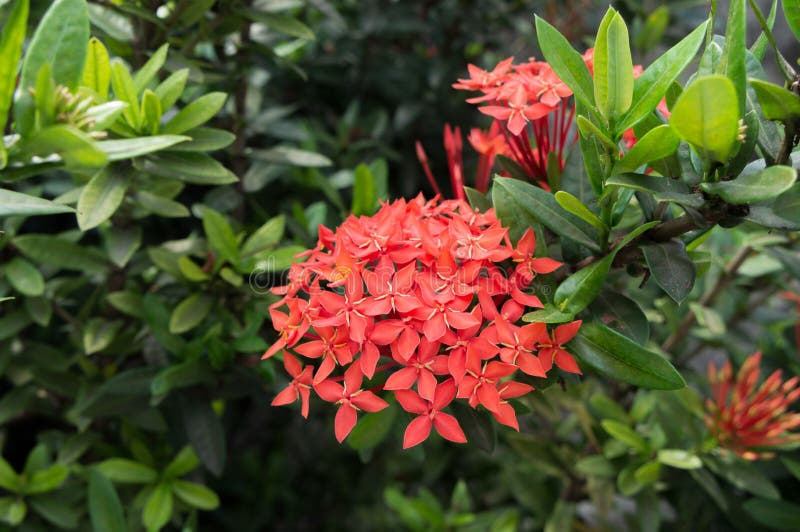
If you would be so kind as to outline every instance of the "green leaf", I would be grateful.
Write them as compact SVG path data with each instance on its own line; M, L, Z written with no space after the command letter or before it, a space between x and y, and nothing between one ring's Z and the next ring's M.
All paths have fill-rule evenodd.
M157 485L150 494L146 501L142 515L142 522L148 530L159 530L169 522L173 509L173 495L169 484L162 482Z
M44 294L45 284L43 276L32 264L23 258L19 257L15 257L4 265L6 278L13 288L24 295L31 296L38 296Z
M614 438L624 443L632 448L642 452L647 452L648 445L644 438L638 434L626 424L609 419L601 420L601 425L606 432Z
M333 164L331 160L321 154L313 152L285 146L281 146L273 148L260 150L251 150L250 155L255 159L271 163L302 167L327 167Z
M758 522L774 530L796 530L800 529L800 505L789 501L754 498L745 502L743 505L744 510ZM794 30L797 35L800 31ZM784 5L786 5L786 0L784 0Z
M218 476L222 474L225 466L226 456L226 445L225 434L220 421L207 398L199 393L190 393L188 391L178 394L185 429L191 445L204 465L209 471Z
M577 123L581 136L585 139L589 139L593 138L600 142L605 148L607 150L615 153L619 151L619 146L608 137L608 133L602 130L588 118L582 115L578 115L577 119Z
M122 203L128 186L127 180L119 174L119 170L114 167L110 166L98 172L83 189L79 198L77 206L77 218L79 227L83 231L87 231L99 225L109 219L117 210Z
M184 502L190 506L203 510L215 510L219 505L219 498L213 491L206 487L198 484L181 480L175 480L172 484L172 488L175 495Z
M563 35L558 32L555 28L536 15L535 22L537 36L540 48L545 59L556 74L573 92L578 99L589 108L594 108L593 83L592 77L581 55L575 51Z
M597 243L597 237L590 226L563 209L558 203L553 195L533 185L514 179L495 176L492 191L492 200L499 218L503 221L504 226L513 228L516 222L522 217L535 221L547 227L557 234L575 241L595 251L599 251L601 247ZM521 228L520 235L530 224L526 224Z
M143 169L155 175L175 179L194 184L205 185L222 185L237 182L238 178L215 159L203 153L187 152L183 153L169 152L160 152L156 154L150 154L144 159Z
M491 416L486 411L474 409L460 402L453 402L450 406L453 410L453 414L457 419L467 438L471 443L487 453L491 453L495 448L497 441L496 424Z
M355 450L361 452L374 448L384 440L388 435L393 425L398 409L389 407L377 412L369 413L363 415L356 426L352 430L347 439L348 445Z
M737 204L764 201L778 196L789 189L796 181L797 173L794 168L787 166L772 166L755 173L743 174L732 180L713 183L701 183L701 188L706 192L720 197L728 203Z
M642 246L641 248L651 273L656 282L675 302L680 303L688 296L694 285L696 273L694 263L688 256L683 242L676 239L666 242Z
M54 154L59 155L67 167L78 169L87 169L100 168L108 162L106 155L98 148L92 138L84 132L72 126L59 124L43 128L33 137L24 142L22 150L26 156L48 156Z
M795 460L784 457L782 457L781 460L785 466L796 479L800 480L800 462Z
M371 172L368 166L362 163L355 170L354 174L353 197L351 209L351 213L356 216L373 214L377 205L377 194L375 182Z
M215 299L204 293L194 293L179 303L175 308L170 317L169 328L170 333L175 334L181 334L190 330L199 325L203 321L210 311Z
M92 527L95 531L120 532L128 532L123 508L118 495L112 483L105 476L98 472L90 469L88 473L89 477L87 497L89 515Z
M177 151L186 151L209 152L225 148L232 144L236 139L235 135L225 130L207 127L197 127L185 132L185 135L190 138L187 142L183 142L173 147L172 150Z
M0 498L0 519L4 520L10 525L14 527L18 525L24 520L27 513L27 506L23 498L5 498Z
M574 319L574 314L563 312L556 307L551 305L545 305L544 308L524 314L521 319L525 322L554 323L565 323Z
M764 117L769 120L781 121L786 123L800 119L800 97L796 94L780 86L764 81L756 79L750 79L749 81L757 96Z
M74 506L62 500L59 496L51 496L33 497L26 500L33 511L38 514L49 523L61 529L74 529L78 527L80 517L80 510Z
M160 84L156 88L154 92L159 98L161 106L162 112L169 110L178 100L182 94L189 76L189 68L176 71L167 78Z
M83 343L85 354L90 355L99 352L107 348L112 342L122 324L122 321L109 321L98 317L90 320L84 329L83 334Z
M22 69L20 87L23 91L36 85L36 78L41 67L46 64L51 65L53 78L57 84L64 85L73 90L77 87L81 79L90 36L88 11L85 0L57 0L52 3L39 23L28 47Z
M116 309L123 313L133 317L140 318L143 316L142 300L140 295L131 291L119 291L111 293L106 296L109 303Z
M565 191L556 191L555 198L559 205L565 210L587 222L601 231L609 230L607 225L591 211L577 198L571 194Z
M620 160L615 165L611 172L612 175L635 171L645 164L662 159L674 153L680 144L680 140L674 132L671 126L666 124L654 128L637 141L627 154Z
M670 123L680 137L693 146L698 153L715 161L724 163L728 160L737 143L739 117L738 113L739 103L733 83L726 77L718 75L712 75L695 79L680 96L674 106L670 118Z
M56 489L61 486L69 474L69 470L66 465L56 464L35 473L31 476L25 489L26 494L31 495L48 492Z
M169 44L163 44L156 52L152 54L150 58L134 76L134 87L137 94L141 94L163 66L166 60L169 47Z
M212 277L200 267L191 259L187 256L183 256L178 260L178 264L181 274L189 280L195 282L201 282L209 280Z
M730 0L728 7L726 34L722 57L720 59L717 72L724 74L731 80L736 92L738 103L737 109L739 118L743 118L745 114L745 108L747 97L747 88L746 55L747 51L746 36L747 23L746 16L746 0Z
M575 470L584 475L589 476L605 478L612 478L616 475L616 471L612 463L607 459L599 454L582 458L575 463Z
M650 461L638 467L634 472L634 477L639 484L643 486L654 484L660 477L661 464L657 461Z
M156 136L147 136L130 139L117 139L97 142L96 146L107 155L109 161L116 161L130 159L166 149L190 140L190 137L178 135L160 135Z
M578 334L570 343L572 352L576 354L582 362L605 376L644 388L661 389L680 389L686 385L680 373L662 356L648 350L619 333L597 322L583 324Z
M702 461L695 454L685 450L679 449L660 449L657 456L659 462L670 467L687 470L697 469L702 467Z
M781 2L786 20L791 30L797 39L800 40L800 1L796 0L782 0Z
M283 237L285 229L285 216L279 215L269 220L251 235L244 243L241 249L241 256L244 258L257 257L258 255L271 249L278 245Z
M109 259L120 268L124 268L141 245L142 237L142 228L137 226L123 228L119 227L110 227L105 234L105 245Z
M116 100L91 107L85 112L84 116L94 121L94 131L104 131L112 127L127 106L124 102L116 101Z
M87 51L87 55L82 76L81 85L87 87L99 96L101 102L107 100L111 77L111 68L109 54L106 48L99 39L92 37L89 41Z
M21 487L22 487L17 474L7 461L0 457L0 487L15 493L21 491Z
M226 93L214 92L205 95L195 100L184 108L161 128L162 133L167 134L180 134L199 126L205 123L215 116L223 106L227 97Z
M9 190L4 189L0 189L0 218L11 216L33 216L51 214L74 212L71 207L54 203L51 201Z
M481 212L485 212L492 207L491 200L487 196L487 195L469 186L465 186L464 189L469 203L472 208L477 209Z
M172 478L179 477L193 470L198 467L200 463L198 458L192 447L187 445L183 447L162 473L164 478Z
M58 268L73 270L86 273L102 274L107 272L107 263L103 255L94 249L79 245L55 236L33 234L25 235L14 238L13 243L23 254L35 262Z
M594 95L596 104L602 115L613 123L617 118L621 116L630 108L632 101L634 80L633 75L633 67L630 49L628 31L623 18L610 6L605 16L601 23L595 40L594 57Z
M121 458L110 458L94 466L103 476L112 481L119 483L148 484L154 482L158 477L158 473L150 467L141 463L129 459Z
M24 39L26 32L29 7L29 0L16 0L15 4L5 20L0 38L0 132L4 132L7 122L17 79L17 73ZM6 163L0 159L0 169L4 168ZM0 139L0 149L5 152L1 137Z
M617 130L623 131L635 125L653 112L672 84L693 59L705 36L708 25L707 20L697 28L689 35L658 58L635 80L631 107L620 121Z
M153 396L157 396L164 395L175 389L183 388L197 384L211 382L214 380L214 376L207 364L200 359L193 359L182 363L170 366L161 371L153 380L151 386L151 392Z
M137 192L135 198L138 204L146 210L161 217L170 218L176 218L187 217L191 214L188 208L182 204L142 190Z
M677 179L643 174L626 173L610 177L606 182L606 186L618 186L653 194L655 200L673 202L693 208L700 208L705 202L702 195L694 193L686 184Z
M133 79L127 67L120 60L116 60L112 63L111 70L111 83L114 93L116 99L129 105L123 111L123 115L129 126L137 131L141 125L141 111L137 92L134 85Z
M238 262L239 254L237 240L235 235L231 227L223 215L208 207L203 207L203 227L211 248L227 261L235 266Z
M619 293L607 290L600 293L593 302L589 309L595 318L641 344L646 344L649 338L649 322L646 315L635 301Z
M268 13L254 9L246 9L241 11L247 18L263 24L276 31L282 33L305 40L314 40L315 36L312 30L307 26L295 18L287 16L279 15Z

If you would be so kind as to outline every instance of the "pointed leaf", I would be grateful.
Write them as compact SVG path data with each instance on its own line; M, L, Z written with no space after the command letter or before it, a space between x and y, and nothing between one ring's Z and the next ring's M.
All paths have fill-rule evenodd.
M94 470L89 470L88 496L87 498L89 515L92 526L95 531L120 532L128 532L123 509L118 495L112 483L102 474Z
M77 206L77 218L79 227L83 231L87 231L99 225L109 219L116 211L123 201L128 185L127 181L114 166L109 166L98 172L83 189L79 198Z
M794 168L787 166L771 166L759 172L741 175L733 180L714 183L701 183L701 188L705 191L720 197L728 203L739 204L768 200L778 196L789 189L796 181L797 173Z
M682 302L691 291L694 285L696 273L694 263L688 256L683 242L675 239L667 242L642 246L641 248L651 273L656 282L672 299L678 303Z
M57 204L45 199L5 189L0 189L0 218L11 216L32 216L73 212L75 210L68 206Z
M563 35L551 25L536 15L535 23L538 42L544 58L556 74L588 108L594 108L593 82L592 77L581 55L575 51Z
M26 33L29 8L29 0L16 0L15 4L5 20L0 37L0 132L4 132L7 122L17 79L17 74L24 38ZM0 170L5 166L5 162L0 159ZM0 150L6 151L0 138Z
M181 334L190 330L199 325L209 313L214 302L214 299L208 295L203 293L194 293L179 303L175 308L170 318L169 327L169 331L173 334Z

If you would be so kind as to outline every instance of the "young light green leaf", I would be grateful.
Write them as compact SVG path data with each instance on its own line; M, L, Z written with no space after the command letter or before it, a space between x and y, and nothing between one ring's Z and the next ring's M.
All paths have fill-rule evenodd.
M708 20L697 28L689 35L658 58L635 80L631 107L625 115L619 122L617 129L623 131L635 125L652 112L664 96L671 85L694 58L705 36L708 25Z
M591 211L577 198L571 194L565 191L559 191L555 193L555 198L559 205L567 211L587 222L601 231L609 230L607 225Z
M164 470L162 474L164 478L172 478L179 477L188 473L198 467L200 463L198 458L191 446L185 445ZM203 366L206 372L210 373L207 367ZM199 367L196 362L195 367Z
M634 341L600 323L584 323L577 335L570 343L570 349L583 363L607 377L645 388L673 390L683 388L686 384L679 372L664 358L659 354L649 351Z
M800 40L800 0L782 0L781 2L786 20L791 30L797 39Z
M77 204L77 220L81 231L87 231L99 225L109 219L116 211L123 201L128 185L127 180L121 176L115 167L108 166L96 174L83 189Z
M22 46L26 32L29 7L29 0L17 0L4 23L0 37L0 132L4 132L16 84L18 68L22 50ZM6 151L0 138L0 150ZM4 159L0 164L0 169L6 165Z
M577 122L580 133L583 138L588 139L594 138L600 142L606 149L614 153L619 152L619 147L608 137L607 133L604 132L588 118L580 114L577 118Z
M111 321L101 318L93 318L87 324L83 332L83 343L85 354L90 355L99 352L107 348L112 342L118 331L122 327L122 322L117 320Z
M363 215L371 215L375 210L377 203L376 187L374 179L368 166L364 164L360 164L355 170L354 176L353 197L351 209L351 213L356 216Z
M647 450L648 446L644 438L627 425L618 421L609 419L601 420L601 425L608 434L632 448L644 452Z
M630 108L632 101L634 80L633 75L633 68L627 27L623 19L613 8L609 8L604 18L601 22L595 41L594 56L594 95L597 106L603 116L613 123Z
M206 487L195 483L181 480L174 480L172 484L172 488L175 495L184 502L190 506L207 511L216 509L219 505L219 498L213 491Z
M199 325L206 318L215 300L206 294L200 293L196 293L191 295L179 303L175 308L170 318L169 327L170 334L181 334L190 330Z
M728 160L737 142L739 123L739 101L733 84L726 76L712 75L695 79L681 95L672 110L670 123L680 137L692 145L698 153L715 161L724 163Z
M95 467L103 476L112 481L119 483L150 484L158 478L158 473L152 468L144 464L129 459L121 458L111 458L100 463Z
M616 163L611 172L612 175L635 171L642 166L650 162L662 159L674 153L680 144L680 140L674 132L670 125L665 124L654 128L637 141L624 157Z
M714 183L701 183L701 188L706 192L720 197L728 203L737 204L764 201L778 196L792 187L797 177L797 172L794 168L787 166L771 166L761 171L742 175L733 180Z
M96 93L101 101L106 101L108 97L108 91L111 79L111 67L109 54L106 48L99 39L92 37L88 44L87 55L82 76L81 84Z
M22 90L35 86L37 77L42 66L46 64L51 65L53 78L57 84L64 85L73 91L77 87L81 79L86 58L89 38L89 19L85 0L56 0L50 6L38 26L27 49L21 75L20 86Z
M538 41L544 57L557 76L572 90L576 97L589 109L594 109L593 81L592 77L586 64L581 55L573 49L565 37L558 32L554 27L536 15L535 22Z
M767 120L774 120L786 123L793 121L800 120L800 97L796 94L782 87L762 80L754 79L749 79L750 84L754 90L761 106L762 113Z
M100 168L108 162L106 155L97 147L93 139L86 133L70 125L58 124L43 128L34 136L28 139L23 143L22 150L27 156L48 156L54 154L59 155L67 167L82 170Z
M123 111L123 115L129 126L137 131L141 125L141 111L137 92L135 88L133 80L127 67L120 60L116 60L112 63L111 70L111 83L114 93L116 99L129 105Z
M160 129L165 134L179 134L199 126L205 123L209 120L214 117L224 104L227 97L226 93L214 92L205 95L197 99L185 107L175 116Z
M69 470L67 466L60 464L55 464L47 468L36 472L31 476L25 489L25 493L29 495L44 493L55 490L63 484L69 474Z
M158 49L134 76L134 87L137 94L141 94L163 66L166 60L169 46L169 44L164 44Z
M32 296L39 296L44 293L45 283L43 276L30 262L21 257L14 257L4 265L6 279L12 287L23 295Z
M159 97L162 111L167 111L176 103L182 94L189 76L189 69L182 69L173 73L157 86L154 92Z
M659 462L665 465L676 468L687 470L702 468L702 462L697 455L688 451L681 449L660 449L657 456Z
M169 484L162 482L155 487L146 501L142 515L142 522L148 530L153 530L158 531L166 525L172 515L173 507L173 495Z

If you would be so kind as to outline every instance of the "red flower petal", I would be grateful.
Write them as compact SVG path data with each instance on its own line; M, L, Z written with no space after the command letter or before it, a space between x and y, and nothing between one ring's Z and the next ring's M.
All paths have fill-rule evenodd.
M431 419L427 416L418 416L411 421L405 430L403 448L406 449L417 445L427 439L430 434L432 423Z
M433 424L437 431L443 438L456 443L466 443L467 440L456 418L446 413L438 412L434 417Z
M335 418L335 436L340 444L349 434L357 421L357 412L353 407L347 404L343 404L338 408Z
M415 392L411 390L396 390L394 393L395 397L402 408L408 412L418 414L423 414L427 412L430 403L423 399Z

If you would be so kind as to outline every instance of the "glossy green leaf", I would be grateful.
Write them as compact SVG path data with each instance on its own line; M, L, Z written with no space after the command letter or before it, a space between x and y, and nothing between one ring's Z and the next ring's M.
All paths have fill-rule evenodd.
M680 140L674 132L670 125L662 125L652 129L635 143L624 157L615 164L611 172L612 175L635 171L645 164L662 159L674 153L678 148Z
M160 531L168 522L173 512L173 495L169 484L162 482L157 485L152 491L146 501L142 514L142 522L148 530Z
M79 245L58 237L47 235L30 234L13 238L14 245L26 256L35 262L58 268L73 270L85 273L94 273L101 274L107 271L107 263L103 255L94 249Z
M185 503L192 507L207 511L216 509L219 505L219 498L213 491L206 487L198 484L181 480L176 480L172 482L172 488L175 495Z
M551 305L545 305L545 308L527 313L522 316L522 320L526 322L553 323L563 323L571 321L574 319L574 314L563 312L556 307Z
M765 31L762 30L755 42L751 47L750 51L759 62L763 62L766 51L769 41ZM777 14L777 10L778 0L773 0L771 6L769 14L766 21L767 30L771 31L774 26Z
M155 77L166 61L169 45L164 43L156 52L152 54L148 60L136 73L133 78L135 90L137 94L141 94L147 86Z
M160 101L153 91L146 89L143 94L141 102L142 120L142 130L152 135L156 135L160 132L162 112Z
M11 216L32 216L73 212L75 210L68 206L54 203L51 201L9 190L4 189L0 189L0 218Z
M20 257L15 257L4 265L6 279L14 289L24 295L31 296L38 296L43 294L45 287L45 281L38 269L25 259Z
M657 201L668 201L695 208L701 207L705 202L702 195L695 193L682 181L665 177L642 174L627 173L613 176L607 180L606 185L623 187L639 191L651 193Z
M161 217L172 218L176 218L187 217L191 214L188 208L182 204L150 193L146 191L138 191L135 196L137 203L146 210Z
M96 174L83 189L79 198L77 206L77 218L79 227L83 231L87 231L99 225L109 219L121 205L128 187L128 182L114 166L108 166Z
M183 142L189 141L191 137L178 135L160 135L156 136L147 136L130 139L117 139L97 142L96 146L108 156L109 161L114 161L130 159L163 150L174 146Z
M105 240L105 246L108 256L112 263L122 268L127 264L141 245L142 237L142 228L138 226L128 227L118 227L114 226L109 228L104 234Z
M373 214L377 205L377 194L375 182L371 172L368 166L364 164L360 164L355 170L354 174L353 197L351 209L351 213L356 216Z
M14 92L16 86L17 76L24 38L26 33L29 8L29 0L16 0L12 9L5 20L0 37L0 132L5 131ZM5 151L2 140L0 138L0 150ZM5 166L5 162L0 160L0 170Z
M173 73L157 86L154 92L159 97L162 111L167 111L177 102L182 94L189 76L189 69L182 69Z
M16 492L21 491L21 484L18 475L7 461L0 456L0 487L11 492Z
M183 134L190 139L171 148L176 151L185 151L208 152L223 149L231 145L237 139L234 134L224 130L208 127L198 127L187 131Z
M116 99L127 104L127 106L122 113L129 126L135 130L138 130L141 124L141 113L138 95L134 85L133 79L127 67L120 60L114 60L111 66L111 83L114 93Z
M87 51L87 55L82 76L81 85L87 87L97 94L101 101L105 101L108 97L108 92L111 79L111 67L109 54L106 48L99 39L92 37L89 41Z
M645 388L660 389L679 389L685 386L685 382L680 374L668 361L659 354L649 351L634 341L600 323L593 322L583 324L578 334L570 343L570 349L584 364L607 377Z
M203 185L221 185L237 182L238 178L229 170L213 158L203 153L185 152L187 153L163 152L151 154L145 158L143 167L146 171L159 176L176 179L189 183Z
M395 420L398 409L389 407L377 412L369 413L364 414L350 433L347 439L348 445L356 451L363 452L373 448L380 444L389 434Z
M670 123L681 138L693 146L700 154L718 162L726 162L732 153L737 142L739 116L737 110L739 106L737 95L732 82L724 76L712 75L698 78L682 93L672 110Z
M200 463L196 453L189 445L183 447L162 473L164 478L170 478L179 477L188 473L198 467Z
M657 457L659 462L665 465L676 468L688 470L702 468L702 462L696 454L682 449L662 449L658 451Z
M591 211L577 198L571 194L565 191L557 191L554 196L559 205L565 210L578 217L600 230L603 231L608 229L605 223Z
M580 134L584 139L589 139L593 138L600 142L606 150L615 153L619 151L619 146L608 137L608 133L602 130L588 118L582 115L578 115L577 119L577 123Z
M784 14L787 22L796 39L800 40L800 1L796 0L781 0Z
M90 469L88 473L89 479L87 497L89 515L92 526L95 531L124 532L128 530L122 505L116 490L111 482L103 475L97 471Z
M514 227L515 219L519 220L519 216L524 216L547 227L559 235L565 237L596 251L600 249L593 229L586 223L563 209L558 203L553 195L533 185L514 179L495 176L492 191L492 200L499 217L506 227Z
M209 313L214 302L213 298L206 294L200 293L195 293L180 302L175 308L170 318L169 327L169 331L174 334L180 334L188 331L199 325Z
M122 324L120 321L110 321L98 317L90 320L86 325L83 332L83 345L85 353L89 355L99 352L107 348L113 341Z
M762 80L754 79L750 79L749 81L756 94L763 114L766 119L781 121L786 123L800 119L800 96L780 86Z
M694 285L696 274L694 263L688 256L683 242L676 239L667 242L646 245L641 247L643 253L649 269L655 281L672 299L678 303L682 302L691 291Z
M732 82L736 92L738 103L738 116L743 119L745 112L745 105L747 97L746 90L747 85L746 58L747 49L746 38L747 21L746 16L746 0L730 0L728 5L726 33L723 54L720 59L717 72L725 75Z
M227 98L225 93L217 92L213 92L200 97L185 107L169 121L160 128L163 134L180 134L199 126L205 123L215 116L223 106Z
M158 474L153 468L138 462L129 459L121 458L110 458L96 465L96 469L106 478L114 482L121 483L148 484L153 482L158 478Z
M103 167L108 161L106 155L99 149L91 137L81 130L69 125L58 124L41 129L37 134L25 142L22 149L27 156L48 156L56 153L68 167L83 170Z
M702 183L701 188L706 192L720 197L728 203L739 204L768 200L778 196L789 189L796 182L797 172L794 168L787 166L771 166L759 172L744 174L730 181L723 181L715 183Z
M573 49L565 37L558 32L554 27L536 15L535 22L537 37L542 54L547 62L556 74L573 92L579 100L590 109L594 107L593 82L592 77L581 55Z
M623 131L637 124L653 111L664 96L669 88L678 78L681 73L693 60L706 34L708 22L704 22L690 34L658 58L635 80L631 107L625 115L619 121L618 130Z
M613 8L609 8L601 23L595 40L594 55L594 92L595 102L602 115L613 123L630 108L632 101L634 80L633 75L633 68L627 27L623 19Z
M25 493L29 495L33 495L52 491L61 486L69 475L69 470L67 466L60 464L56 464L39 471L38 471L31 476L25 489Z
M641 344L646 344L649 338L649 322L644 312L634 300L616 292L605 290L595 298L589 309L595 318Z
M56 83L75 89L81 80L90 36L89 31L89 19L85 0L56 0L50 6L38 26L27 49L21 75L20 86L23 90L35 86L37 76L41 67L46 64L51 65L53 78Z
M601 420L601 425L606 432L617 440L621 441L630 447L639 451L645 452L648 447L647 443L644 438L637 433L627 425L623 423L609 419Z

